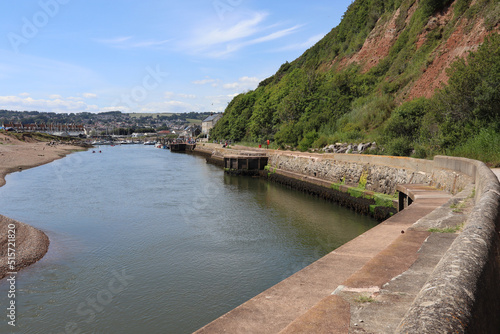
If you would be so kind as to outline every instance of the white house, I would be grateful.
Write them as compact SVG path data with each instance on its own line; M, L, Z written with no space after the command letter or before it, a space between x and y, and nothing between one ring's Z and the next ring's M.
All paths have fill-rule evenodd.
M202 121L202 134L208 134L211 128L213 128L213 127L222 116L222 114L213 114Z

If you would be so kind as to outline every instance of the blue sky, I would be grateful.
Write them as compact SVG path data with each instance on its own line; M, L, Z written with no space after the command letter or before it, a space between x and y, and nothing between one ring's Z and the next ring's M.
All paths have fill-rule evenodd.
M260 81L274 74L282 63L294 60L337 25L352 0L330 1L323 0L301 1L216 0L164 1L156 0L108 0L26 0L22 1L2 1L0 7L0 109L73 113L119 110L126 112L158 112L223 111L233 96L257 87Z

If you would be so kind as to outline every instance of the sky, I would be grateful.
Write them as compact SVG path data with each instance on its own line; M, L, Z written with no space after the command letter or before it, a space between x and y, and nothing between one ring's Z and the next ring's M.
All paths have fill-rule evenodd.
M272 1L250 0L190 0L184 1L152 0L25 0L21 1L1 1L0 6L0 109L66 113L115 111L143 113L222 112L234 96L256 88L259 82L275 73L284 62L294 60L318 41L339 23L351 0Z

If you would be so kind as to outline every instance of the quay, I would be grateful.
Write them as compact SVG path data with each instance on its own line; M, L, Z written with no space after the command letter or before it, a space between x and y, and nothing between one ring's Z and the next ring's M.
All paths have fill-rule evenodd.
M250 151L243 151L236 155L225 155L223 159L224 159L224 165L225 171L232 174L243 175L259 175L259 172L267 166L268 162L268 158L265 153L262 153Z
M267 168L280 178L294 180L288 184L308 183L318 192L338 185L340 180L351 186L362 185L371 191L399 194L399 212L375 227L333 251L317 261L199 329L196 333L399 333L495 333L500 329L500 319L496 316L500 306L500 206L500 183L494 173L482 162L461 158L436 156L433 161L398 157L340 154L316 154L252 149L252 153L264 153L268 157ZM226 168L248 168L248 164L238 150L224 149L203 145L194 151L223 161Z
M172 152L192 152L196 148L196 144L184 143L186 142L182 143L170 143L169 145L171 153Z

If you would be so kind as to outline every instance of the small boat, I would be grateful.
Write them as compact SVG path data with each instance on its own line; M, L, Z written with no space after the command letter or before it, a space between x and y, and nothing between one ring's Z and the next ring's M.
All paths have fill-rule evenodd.
M154 141L148 141L144 142L144 145L154 145L157 143Z

